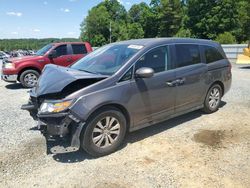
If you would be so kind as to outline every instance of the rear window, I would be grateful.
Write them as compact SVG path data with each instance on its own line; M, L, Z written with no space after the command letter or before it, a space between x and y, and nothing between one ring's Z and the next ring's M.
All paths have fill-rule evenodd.
M205 55L206 63L210 63L224 59L224 58L220 52L215 48L210 46L203 46Z
M86 54L87 52L85 45L81 44L72 44L73 54Z
M197 64L201 62L199 47L198 45L188 44L177 44L176 47L176 53L177 63L177 67L182 67Z

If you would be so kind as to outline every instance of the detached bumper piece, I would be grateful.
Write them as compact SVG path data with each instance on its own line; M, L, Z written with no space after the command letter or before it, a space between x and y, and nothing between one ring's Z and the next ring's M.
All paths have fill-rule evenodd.
M38 123L38 128L43 134L46 138L47 144L47 153L58 153L64 153L76 151L80 148L80 137L81 131L85 123L79 122L81 121L68 112L64 113L46 114L39 114L37 115L39 120Z
M47 154L57 154L74 152L80 149L80 137L81 131L84 125L84 123L80 123L73 134L69 134L63 137L58 136L46 135L47 150Z
M83 127L85 123L80 121L79 119L69 112L58 113L48 114L42 114L38 113L37 108L33 103L28 103L30 104L22 105L21 109L29 111L31 116L36 120L38 121L38 125L37 126L41 133L45 136L47 144L47 154L52 154L65 153L77 151L80 147L80 135Z

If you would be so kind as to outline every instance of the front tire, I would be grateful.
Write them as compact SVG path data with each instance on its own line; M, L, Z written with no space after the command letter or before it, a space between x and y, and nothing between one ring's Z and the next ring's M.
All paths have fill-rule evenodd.
M20 77L20 81L23 87L27 88L31 88L35 87L38 81L39 75L39 73L37 71L33 70L28 70L24 71L23 73L21 73Z
M202 110L206 113L212 113L218 110L221 100L222 96L222 89L220 85L216 84L214 84L209 90L206 97L204 102L204 106Z
M81 145L84 150L94 157L98 157L102 156L107 155L117 150L117 149L121 144L124 139L126 132L126 119L121 111L115 108L103 108L91 116L89 120L87 121L86 128L83 132L81 136Z

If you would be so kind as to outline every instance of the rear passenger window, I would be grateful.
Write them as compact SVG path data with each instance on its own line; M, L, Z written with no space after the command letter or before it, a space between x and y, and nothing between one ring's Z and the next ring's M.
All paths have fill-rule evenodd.
M60 46L55 49L57 53L58 58L59 57L65 55L67 55L67 46L66 45L62 45Z
M73 54L86 54L87 52L85 45L81 44L72 44Z
M198 45L186 44L179 44L175 45L176 49L177 67L182 67L197 64L201 62L199 47Z
M203 46L205 55L206 63L210 63L220 60L225 58L222 56L222 55L216 48L208 46Z
M166 46L162 47L159 47L155 49L154 49L147 53L143 56L136 62L135 69L136 70L142 67L147 67L152 68L155 72L156 73L161 72L167 70L168 70L169 65L168 60L168 47Z

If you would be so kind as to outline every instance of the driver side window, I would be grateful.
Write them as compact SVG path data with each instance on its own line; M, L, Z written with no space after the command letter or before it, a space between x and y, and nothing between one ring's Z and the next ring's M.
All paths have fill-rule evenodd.
M62 56L67 55L67 46L66 45L62 45L60 46L55 49L56 51L56 53L58 57Z
M153 69L155 73L162 72L168 70L169 65L168 62L168 47L166 46L162 46L164 47L159 47L152 50L147 53L143 56L136 62L135 69L136 70L143 67L148 67Z

